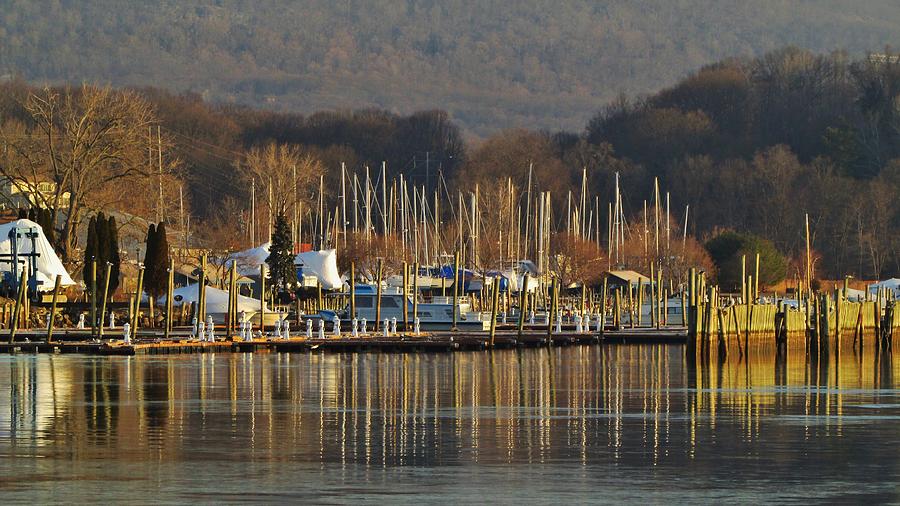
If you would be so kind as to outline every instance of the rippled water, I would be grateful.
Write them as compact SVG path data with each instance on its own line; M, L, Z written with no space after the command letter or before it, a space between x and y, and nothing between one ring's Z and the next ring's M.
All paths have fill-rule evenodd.
M235 501L343 503L618 502L898 501L900 465L900 393L892 382L897 367L889 354L847 352L812 365L798 352L783 360L765 352L695 365L686 360L684 346L600 346L435 354L217 354L158 357L0 356L0 499L8 502L231 502Z

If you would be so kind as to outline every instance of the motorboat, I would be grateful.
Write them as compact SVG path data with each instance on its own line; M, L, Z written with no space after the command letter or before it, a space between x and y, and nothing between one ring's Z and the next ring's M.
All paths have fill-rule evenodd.
M453 324L454 310L457 315L456 328L471 330L488 330L490 325L490 314L473 312L468 303L462 298L454 303L453 296L433 296L430 301L420 301L416 304L409 295L404 302L404 295L396 288L388 286L382 289L380 309L380 317L382 321L396 319L401 329L404 318L404 303L409 324L412 328L415 316L419 318L420 330L449 330ZM356 285L354 290L355 314L351 314L351 309L349 303L340 311L321 310L318 314L323 320L330 321L337 317L344 322L352 320L354 316L358 320L365 319L373 324L377 319L378 308L376 303L378 298L377 287L372 285Z

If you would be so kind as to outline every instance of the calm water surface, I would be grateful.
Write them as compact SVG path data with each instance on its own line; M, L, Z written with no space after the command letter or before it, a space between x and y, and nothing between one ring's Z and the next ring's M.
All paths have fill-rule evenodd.
M791 351L785 361L763 351L717 363L690 364L682 346L600 346L441 354L215 354L162 357L0 356L0 498L4 502L210 502L421 503L642 502L730 502L899 501L900 486L900 393L892 381L898 365L889 355L845 350L838 357L808 365L801 352Z

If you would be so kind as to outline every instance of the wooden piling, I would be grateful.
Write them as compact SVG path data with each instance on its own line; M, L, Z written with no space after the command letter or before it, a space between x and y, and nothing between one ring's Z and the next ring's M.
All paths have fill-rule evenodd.
M657 285L656 296L657 300L656 305L656 309L657 313L656 318L656 328L659 330L661 327L663 320L663 313L662 304L666 304L666 300L660 300L662 294L661 290L663 285L662 279L662 270L661 266L657 268L656 277L657 275Z
M173 319L173 314L174 280L174 259L170 259L170 263L168 271L166 306L166 318L164 336L166 340L168 340L171 332Z
M236 308L236 295L235 291L236 285L236 262L233 261L229 270L228 289L228 298L226 320L225 324L226 338L227 341L233 341L233 325L236 318L235 312ZM166 334L168 335L168 317Z
M656 292L657 288L656 286L655 267L653 262L651 262L650 267L650 290L651 294L650 301L650 326L653 327L657 324L656 320L656 316L655 305L657 302Z
M91 336L96 338L97 334L96 318L97 308L97 284L96 259L92 259L90 272L91 272L90 286L91 290L90 308L91 330Z
M133 320L131 326L131 331L133 336L136 336L140 321L140 310L143 287L144 269L143 265L140 265L138 273L138 279L136 289L135 301L134 303Z
M409 331L409 298L408 294L409 274L409 266L407 262L403 262L403 271L402 282L403 286L402 290L403 298L403 306L402 311L404 332Z
M630 280L628 283L628 295L627 299L629 320L629 327L634 329L636 320L635 311L635 301L634 290L632 286ZM638 307L638 313L640 310Z
M55 280L51 303L51 307L47 332L47 340L48 344L52 342L54 323L55 316L57 308L58 294L61 283L61 275L57 274Z
M614 324L617 330L621 330L621 298L620 294L622 289L616 289L615 294L614 320Z
M350 268L349 288L350 296L350 300L349 304L350 310L350 319L356 318L355 284L355 263L351 261ZM404 302L405 300L405 286L404 288ZM404 273L404 282L406 278ZM406 323L404 317L404 325ZM405 310L404 313L405 316Z
M498 305L499 305L500 284L497 278L493 284L492 299L491 311L490 330L490 347L494 349L497 320Z
M265 327L264 323L265 317L265 306L266 284L265 280L266 276L266 264L262 263L260 266L260 331L264 332Z
M101 309L99 317L99 327L98 332L101 339L104 335L104 321L106 312L110 279L112 263L107 262L106 266L104 287L103 296L101 303Z
M606 310L607 306L608 294L608 276L604 276L602 289L601 300L600 316L601 320L601 328L602 330L605 326Z
M759 282L760 260L760 254L758 251L755 255L755 266L753 280L753 289L752 300L755 302L759 297Z
M200 262L200 273L198 281L197 317L199 322L204 322L206 317L206 290L205 292L206 279L207 255L205 253L201 255ZM264 290L261 290L260 299L264 301Z
M9 338L9 343L14 344L15 336L19 326L19 321L20 315L26 294L26 286L28 278L28 274L27 267L23 267L18 288L18 290L11 327Z
M553 324L555 316L555 312L551 298L551 302L545 306L547 310L548 314L547 321L547 336L548 344L552 342L552 338ZM556 291L556 278L553 278L551 290L552 289L555 296ZM553 299L555 299L554 295Z
M526 271L523 275L523 283L519 291L519 315L517 329L517 335L518 339L521 339L523 331L525 318L526 318L526 312L528 309L528 294L527 290L528 282L528 274ZM454 325L455 323L455 317L454 319Z
M637 294L637 305L638 309L637 314L637 324L640 328L643 324L642 315L642 311L644 300L643 283L640 277L638 281Z
M380 325L381 315L382 284L383 270L383 261L380 257L377 262L376 285L376 315L374 328L374 332L377 334Z
M459 251L456 251L454 257L454 274L453 287L452 316L452 320L451 331L457 331L458 307L458 303L460 279L459 267L460 257ZM406 311L405 284L404 287L404 320L406 317ZM527 272L525 276L527 287ZM406 279L404 275L404 284Z
M321 311L321 310L325 309L323 302L324 301L323 296L323 292L321 282L317 280L317 311ZM272 292L272 297L274 297L274 292Z
M717 306L715 309L717 317L718 329L718 352L721 357L727 357L728 351L728 347L726 338L725 333L725 326L723 314L723 310Z
M741 258L741 302L746 303L748 299L747 286L746 260L746 255L742 255Z
M418 261L414 262L413 283L413 322L417 318L418 312L418 292L419 294L418 285L418 279L419 265Z

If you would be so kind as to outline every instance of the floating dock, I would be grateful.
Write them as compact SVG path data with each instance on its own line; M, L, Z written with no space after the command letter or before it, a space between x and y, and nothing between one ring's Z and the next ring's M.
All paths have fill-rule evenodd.
M126 344L120 339L92 339L89 330L61 330L55 333L53 341L48 343L45 331L19 331L13 343L8 342L8 336L0 345L0 353L75 353L95 355L127 355L226 352L308 352L315 351L350 352L441 352L529 347L581 345L597 344L606 341L620 343L637 343L660 342L681 344L686 341L687 333L685 328L636 328L619 330L608 329L601 333L566 330L549 334L545 330L527 329L520 334L517 330L498 330L491 340L489 332L450 331L391 335L375 334L353 337L348 334L321 338L300 336L288 338L270 337L243 340L236 336L233 340L223 340L224 334L214 343L190 337L189 329L175 329L168 340L164 339L162 332L142 331L132 343Z

